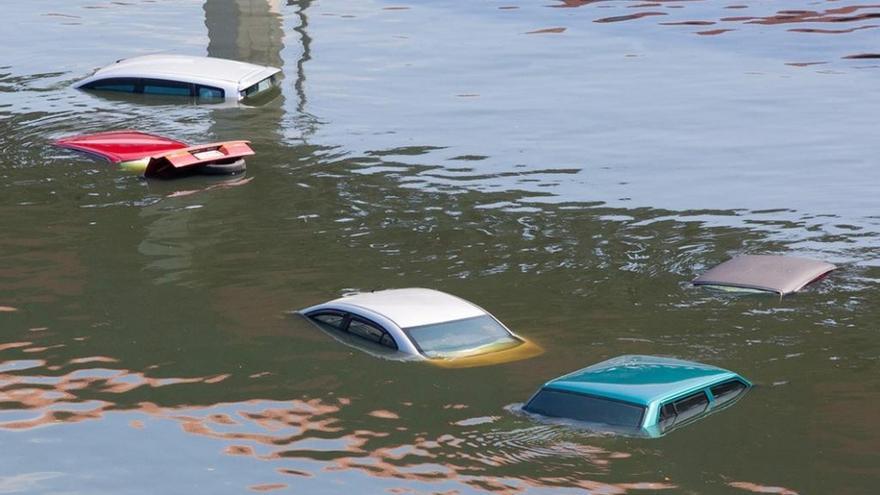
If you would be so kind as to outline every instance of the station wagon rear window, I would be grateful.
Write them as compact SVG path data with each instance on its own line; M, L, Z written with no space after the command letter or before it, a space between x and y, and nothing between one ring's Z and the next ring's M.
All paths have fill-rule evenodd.
M586 422L636 428L640 427L645 410L643 406L569 392L558 391L549 389L541 389L524 408L526 411L552 417L569 418Z
M437 357L463 351L471 351L480 347L497 345L514 344L520 342L492 317L488 315L483 315L475 317L440 323L407 328L403 329L419 350L428 357Z

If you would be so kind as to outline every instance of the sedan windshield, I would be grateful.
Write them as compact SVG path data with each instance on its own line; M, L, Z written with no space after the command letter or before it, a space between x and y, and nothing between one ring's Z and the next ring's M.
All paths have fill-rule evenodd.
M448 357L452 355L466 353L479 349L489 352L513 345L520 342L492 317L488 315L453 321L407 328L403 329L423 354L429 357Z

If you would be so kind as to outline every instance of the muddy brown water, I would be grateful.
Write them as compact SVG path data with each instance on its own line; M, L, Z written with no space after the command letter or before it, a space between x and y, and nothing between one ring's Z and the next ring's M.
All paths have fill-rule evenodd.
M5 493L499 493L876 493L880 475L880 328L878 233L880 225L878 6L858 2L556 1L417 2L133 1L12 2L4 7L0 88L0 492ZM626 353L650 353L702 361L739 371L759 386L733 407L657 440L616 437L535 422L510 411L546 379L603 359ZM546 349L539 357L496 366L460 369L379 360L337 342L289 312L353 290L429 286L473 300ZM258 108L224 108L85 94L69 84L117 58L160 51L225 57L283 66L282 96ZM250 138L257 152L239 180L200 177L149 183L92 158L49 147L50 140L73 133L132 128L194 142ZM841 267L822 283L794 297L734 297L693 288L687 283L707 268L739 253L795 254L827 260Z

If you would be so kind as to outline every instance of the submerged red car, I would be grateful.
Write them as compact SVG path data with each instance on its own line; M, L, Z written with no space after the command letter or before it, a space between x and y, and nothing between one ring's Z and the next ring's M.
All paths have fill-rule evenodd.
M63 138L53 142L57 146L96 155L118 165L124 169L143 173L145 177L169 178L193 174L226 175L241 173L247 169L244 157L255 154L247 141L230 141L192 146L180 141L164 137L131 130L97 133Z

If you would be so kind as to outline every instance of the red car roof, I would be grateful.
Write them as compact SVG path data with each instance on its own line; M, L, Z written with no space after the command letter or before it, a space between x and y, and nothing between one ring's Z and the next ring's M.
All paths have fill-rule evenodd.
M189 147L186 143L163 137L136 131L126 130L128 131L116 131L69 137L57 140L54 144L58 146L85 152L100 156L114 163L130 161L165 153L171 151Z

